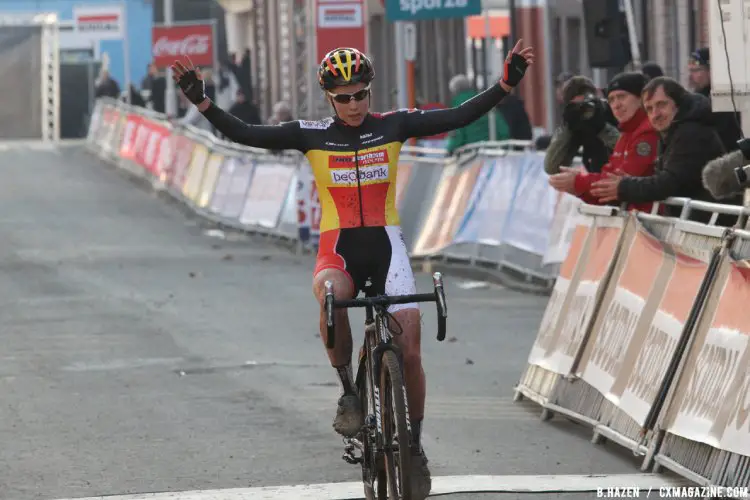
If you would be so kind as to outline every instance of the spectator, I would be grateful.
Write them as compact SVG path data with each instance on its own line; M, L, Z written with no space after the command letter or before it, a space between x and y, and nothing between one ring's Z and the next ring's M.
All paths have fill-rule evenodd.
M154 63L148 64L148 72L142 81L141 85L141 89L148 92L148 100L151 104L151 108L155 111L161 113L165 113L166 93L166 80L164 76L159 74L158 69Z
M504 98L496 107L496 112L502 115L503 120L507 125L509 129L509 139L522 140L531 140L533 136L532 126L528 115L525 109L524 101L519 97L514 89L511 93Z
M140 92L136 88L133 84L130 84L129 89L129 104L136 107L141 107L146 108L146 102Z
M642 101L650 122L660 135L659 154L653 175L645 177L611 175L593 184L591 193L603 202L625 200L635 203L662 201L670 197L686 197L696 200L717 202L703 187L701 173L707 162L722 155L724 148L713 123L709 100L705 96L688 91L672 78L658 77L648 83L642 93ZM711 215L695 211L691 219L701 222L707 222ZM736 218L722 216L717 223L721 225L732 225ZM681 209L677 207L666 207L667 215L678 216Z
M711 79L709 49L705 47L693 52L690 57L688 69L690 86L693 91L705 96L709 99L709 106L711 103ZM738 149L736 142L742 137L741 122L741 117L739 113L727 112L713 112L713 118L717 131L727 152Z
M230 58L228 65L229 69L234 75L238 84L249 102L255 102L252 83L251 72L251 54L250 49L246 49L243 54L241 60L237 62L237 56L233 53L229 54Z
M102 69L99 75L99 79L97 82L95 90L95 98L106 97L117 99L120 97L121 92L119 84L112 78L107 69Z
M657 156L658 134L651 125L641 103L641 94L647 82L647 77L639 72L620 73L612 79L606 92L607 98L614 115L618 122L621 133L607 164L602 167L601 173L590 173L582 168L561 167L562 172L551 176L550 183L557 190L575 195L588 204L603 204L600 200L592 194L592 184L611 173L622 173L633 176L653 175L655 161ZM651 210L651 204L630 204L628 208L647 212ZM630 201L624 198L619 201Z
M597 88L589 78L582 76L577 76L568 80L564 87L562 97L564 104L563 123L554 133L548 146L545 158L545 171L550 175L560 173L560 166L570 166L581 147L583 163L587 171L597 174L607 162L619 137L619 132L609 116L608 105L597 96Z
M275 103L272 109L272 115L269 119L269 123L276 124L288 122L295 120L292 114L290 105L285 101L279 101Z
M451 133L446 148L448 153L452 154L458 149L466 145L489 140L489 114L486 114L465 127L456 130ZM451 107L455 107L472 98L478 94L469 79L464 74L460 74L453 77L449 83L449 89L452 96ZM502 113L494 113L495 117L495 140L506 140L510 138L510 129Z
M650 61L645 63L644 63L640 71L646 76L649 81L654 78L665 75L660 65L655 62Z
M229 110L231 114L240 119L247 124L258 125L262 124L258 108L252 103L247 100L242 90L238 88L236 95L236 100Z
M216 98L216 104L220 107L227 109L231 107L235 100L240 87L235 76L225 63L224 65L219 65L217 71ZM243 90L243 97L248 95Z

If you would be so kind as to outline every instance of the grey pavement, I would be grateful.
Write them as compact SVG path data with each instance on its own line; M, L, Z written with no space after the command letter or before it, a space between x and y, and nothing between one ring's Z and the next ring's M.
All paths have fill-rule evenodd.
M219 239L205 235L208 225L76 146L53 151L7 150L0 152L0 308L3 326L0 359L0 499L50 499L135 493L357 481L358 469L341 461L342 445L331 426L338 389L317 332L317 308L311 293L312 256L295 256L283 248L237 236ZM465 291L448 275L449 342L434 341L435 311L425 306L423 352L428 381L428 405L423 439L434 475L637 473L635 458L613 445L590 445L590 431L564 419L542 422L534 404L512 402L512 389L522 370L547 300L543 297L530 296L495 287ZM529 496L481 494L445 498L511 499ZM538 498L594 498L590 494L538 495ZM429 276L420 275L419 287L428 290ZM354 314L353 325L360 325L362 315Z

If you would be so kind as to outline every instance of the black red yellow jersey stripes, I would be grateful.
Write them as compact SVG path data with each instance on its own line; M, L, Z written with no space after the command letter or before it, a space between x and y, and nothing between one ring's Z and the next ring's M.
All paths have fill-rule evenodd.
M491 110L507 93L497 84L455 108L425 111L415 110L400 110L382 114L370 113L359 127L349 127L336 117L315 121L298 120L274 126L248 125L212 104L204 113L208 120L230 140L250 146L275 150L290 149L301 151L311 164L322 206L321 232L332 230L362 227L395 226L400 225L395 203L398 157L403 143L410 138L431 136L464 127Z
M366 226L399 226L399 217L395 203L398 160L402 143L396 140L376 146L349 151L334 151L318 149L308 150L306 156L312 168L316 183L322 211L320 231Z

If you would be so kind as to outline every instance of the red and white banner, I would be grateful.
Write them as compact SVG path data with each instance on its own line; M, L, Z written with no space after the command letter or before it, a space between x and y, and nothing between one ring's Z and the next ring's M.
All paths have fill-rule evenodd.
M321 61L328 52L339 47L352 47L367 53L367 27L364 0L316 0L316 31L317 61Z
M164 169L169 163L169 156L171 156L170 133L168 129L137 114L127 114L123 136L120 146L120 156L141 166L157 177L161 177Z
M164 68L178 60L183 61L189 59L194 65L202 67L209 67L214 65L215 43L213 24L186 24L174 26L153 26L152 31L152 55L154 64L160 68Z
M117 40L122 39L125 35L123 9L121 5L112 4L99 6L93 5L74 6L73 11L73 20L76 34L81 35L90 40Z

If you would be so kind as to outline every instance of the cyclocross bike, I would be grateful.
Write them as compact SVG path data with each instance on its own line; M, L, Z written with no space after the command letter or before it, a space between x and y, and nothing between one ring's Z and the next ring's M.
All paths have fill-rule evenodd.
M393 342L393 336L402 334L400 325L387 310L389 305L419 302L435 302L437 307L437 340L443 342L446 332L447 309L441 273L433 273L433 293L396 296L375 295L371 284L364 287L365 297L348 300L335 300L333 286L330 281L325 283L326 295L325 305L327 317L327 348L334 348L335 341L334 309L365 307L365 334L359 357L358 368L355 381L365 420L363 427L355 438L344 438L345 450L342 459L351 464L361 464L366 500L411 500L410 463L411 429L405 387L403 380L403 364L400 350ZM399 329L394 331L391 323Z

